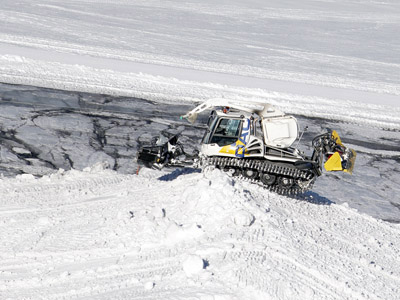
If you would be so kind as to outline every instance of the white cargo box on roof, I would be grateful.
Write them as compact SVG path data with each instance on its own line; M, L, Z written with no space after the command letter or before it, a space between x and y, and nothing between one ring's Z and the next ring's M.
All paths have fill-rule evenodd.
M266 145L275 147L280 148L288 148L294 143L298 136L298 125L297 121L294 117L290 116L276 116L278 117L264 118L262 119L264 134L264 140Z

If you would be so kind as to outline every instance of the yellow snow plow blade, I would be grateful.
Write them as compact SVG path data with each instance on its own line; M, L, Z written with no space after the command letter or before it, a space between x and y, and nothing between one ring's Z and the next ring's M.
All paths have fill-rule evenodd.
M342 160L339 153L337 152L336 152L325 162L324 166L326 171L342 171L343 169L342 164Z
M336 143L337 144L343 146L343 145L339 136L337 132L335 131L337 130L333 130L332 133L332 138Z
M324 166L326 171L343 171L351 174L354 168L356 156L356 152L352 149L345 147L335 129L332 133L332 140L336 142L337 147L337 151L333 153L325 163Z

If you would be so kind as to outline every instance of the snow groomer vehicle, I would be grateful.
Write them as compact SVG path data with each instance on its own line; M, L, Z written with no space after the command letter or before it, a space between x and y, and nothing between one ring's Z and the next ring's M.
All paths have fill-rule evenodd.
M202 140L199 153L195 157L186 155L183 145L178 141L179 135L168 136L162 135L151 144L141 147L137 154L138 163L154 168L190 166L204 170L215 168L221 169L232 176L258 184L278 194L290 195L302 193L312 188L315 179L323 174L323 168L327 171L343 171L351 174L355 164L356 152L343 144L336 130L326 132L313 138L312 143L312 154L308 156L294 146L295 142L299 143L304 132L300 134L297 119L293 116L287 115L269 104L256 101L249 102L223 99L211 99L199 105L182 117L192 123L196 121L198 114L210 109L206 132Z

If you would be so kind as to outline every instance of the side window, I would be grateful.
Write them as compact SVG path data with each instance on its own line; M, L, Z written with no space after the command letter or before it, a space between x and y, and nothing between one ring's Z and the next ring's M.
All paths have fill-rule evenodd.
M216 116L216 113L214 109L209 116L207 124L208 127L210 127L214 120Z

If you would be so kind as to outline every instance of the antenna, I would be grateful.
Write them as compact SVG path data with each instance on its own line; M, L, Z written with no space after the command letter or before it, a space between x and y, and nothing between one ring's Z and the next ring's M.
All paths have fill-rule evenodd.
M306 126L303 131L302 131L298 141L295 147L296 148L297 148L304 134L308 129L308 126Z

